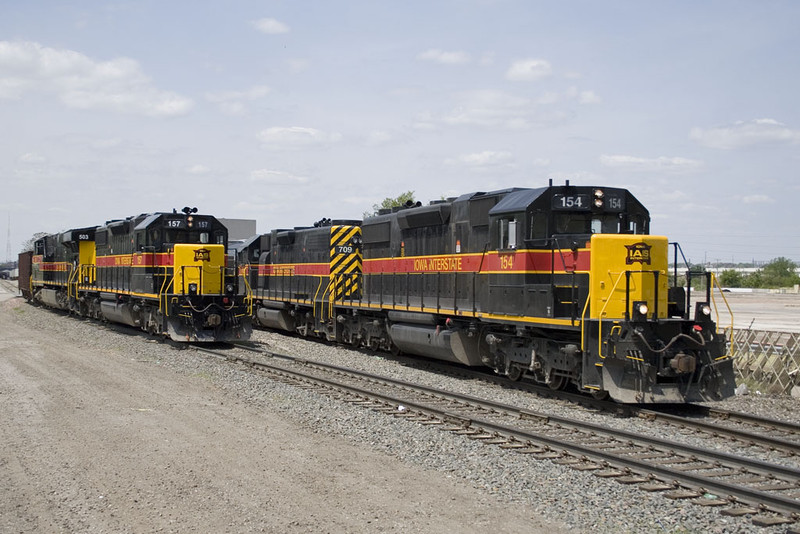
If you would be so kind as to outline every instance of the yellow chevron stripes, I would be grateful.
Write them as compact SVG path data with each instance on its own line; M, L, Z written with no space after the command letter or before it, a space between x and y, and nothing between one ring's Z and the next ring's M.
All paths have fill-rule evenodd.
M362 254L357 242L360 242L361 230L359 226L342 225L342 226L331 226L330 253L330 271L332 291L331 295L334 300L346 298L360 298L360 281L362 269Z

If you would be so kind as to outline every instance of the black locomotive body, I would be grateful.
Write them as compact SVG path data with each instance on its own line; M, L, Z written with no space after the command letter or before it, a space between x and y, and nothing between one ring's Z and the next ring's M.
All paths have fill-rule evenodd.
M216 218L184 209L184 213L152 213L108 222L102 226L78 229L44 237L35 242L33 254L20 255L20 262L31 262L30 278L19 282L27 299L82 315L134 326L153 334L164 334L176 341L222 341L250 338L252 311L246 298L238 294L238 282L234 265L227 266L227 230Z
M524 375L558 390L571 384L581 391L627 403L683 402L721 399L732 395L735 385L732 361L726 353L726 337L711 319L710 288L689 308L690 299L683 287L669 287L669 245L666 237L649 235L649 212L625 189L552 185L536 189L518 188L467 194L454 199L389 211L362 221L323 221L315 227L279 230L252 240L240 252L240 271L251 289L256 316L262 325L370 348L411 353L476 366L487 366L516 380Z

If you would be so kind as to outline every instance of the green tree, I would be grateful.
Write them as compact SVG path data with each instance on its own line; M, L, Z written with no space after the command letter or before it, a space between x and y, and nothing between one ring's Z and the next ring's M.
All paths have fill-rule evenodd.
M386 197L381 203L373 205L373 209L370 213L369 211L363 213L363 218L371 217L378 214L380 209L388 209L405 205L409 202L414 203L414 191L408 191L400 194L397 198Z
M770 288L790 287L796 284L800 284L800 277L796 272L797 265L790 260L784 257L779 257L766 264L761 271L762 285L761 287Z
M736 288L743 287L743 280L744 278L741 272L732 269L728 269L721 272L719 278L719 284L723 287L731 287Z
M763 287L763 275L761 269L752 273L748 274L744 276L742 281L743 287L758 288Z

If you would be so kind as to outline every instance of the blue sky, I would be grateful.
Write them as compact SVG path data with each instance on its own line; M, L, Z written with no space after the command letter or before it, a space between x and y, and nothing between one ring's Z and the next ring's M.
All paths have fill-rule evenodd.
M0 240L5 246L9 216L13 256L34 232L55 232L141 213L193 206L221 217L257 219L259 230L308 225L321 218L356 218L382 200L412 189L419 201L514 186L535 187L554 181L629 188L652 212L652 232L679 241L692 262L768 260L782 255L800 263L800 107L797 103L800 86L800 2L665 2L485 0L443 1L155 1L60 2L0 0Z

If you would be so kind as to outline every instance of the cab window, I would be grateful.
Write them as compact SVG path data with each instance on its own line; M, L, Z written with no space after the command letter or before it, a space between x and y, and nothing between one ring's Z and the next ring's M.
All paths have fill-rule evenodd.
M499 226L499 249L517 249L517 223L516 219L501 219Z

